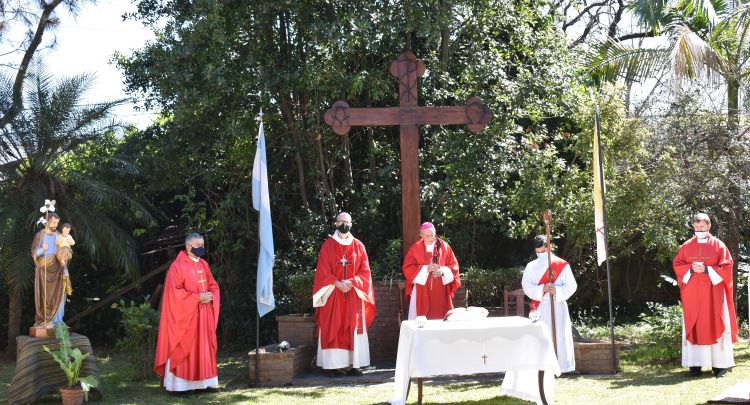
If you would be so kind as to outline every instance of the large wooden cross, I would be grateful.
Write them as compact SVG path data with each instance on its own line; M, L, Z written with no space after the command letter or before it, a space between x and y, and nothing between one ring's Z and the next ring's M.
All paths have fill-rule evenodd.
M347 102L342 100L337 101L324 115L325 122L339 135L346 135L352 126L400 125L402 197L402 223L403 251L406 252L419 237L419 229L421 220L419 182L419 125L466 125L471 132L476 133L484 129L492 117L492 113L478 97L471 97L464 106L450 107L418 107L417 79L423 76L425 69L424 62L420 60L410 51L404 51L390 66L390 73L399 80L400 107L378 108L351 108Z

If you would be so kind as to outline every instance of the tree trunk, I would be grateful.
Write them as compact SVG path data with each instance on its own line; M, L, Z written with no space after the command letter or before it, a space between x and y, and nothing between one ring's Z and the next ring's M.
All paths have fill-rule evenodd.
M353 186L353 173L351 159L351 145L350 140L348 134L345 134L342 138L342 143L344 150L344 159L345 181L345 185L350 187Z
M451 21L452 7L449 1L443 0L441 3L441 16L443 20L441 22L441 27L440 62L442 71L447 72L449 64L450 48Z
M15 358L16 354L16 337L20 335L22 308L22 295L20 289L8 289L9 298L8 339L6 349L6 354L8 357Z
M319 165L318 165L320 184L321 203L324 209L328 211L327 216L335 216L337 213L335 199L332 191L333 189L332 184L329 188L329 179L326 168L322 145L322 134L317 133L314 140L318 154Z
M297 168L299 190L300 196L303 206L307 209L309 209L305 184L304 166L301 155L301 149L295 127L294 122L294 116L288 101L282 94L277 95L281 101L280 106L282 114L286 122L286 132L290 135L295 151L295 161Z

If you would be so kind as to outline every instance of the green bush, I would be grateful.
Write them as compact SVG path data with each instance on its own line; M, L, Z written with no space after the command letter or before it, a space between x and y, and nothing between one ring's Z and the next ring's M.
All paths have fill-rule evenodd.
M394 239L388 241L384 250L380 256L380 260L375 260L371 255L369 259L371 267L372 280L383 280L387 281L404 280L402 265L402 243L401 239ZM368 252L368 256L372 253Z
M496 307L502 305L502 296L503 288L506 287L511 291L520 287L523 271L523 267L515 267L504 269L483 269L476 267L470 266L462 270L461 278L467 286L469 290L469 304L475 306Z
M626 324L615 324L615 339L624 344L622 359L626 362L639 365L672 364L679 362L681 351L682 308L679 304L668 306L661 304L648 302L648 312L640 314L638 322ZM610 335L606 319L578 314L575 325L582 337L609 341Z
M300 271L289 276L287 280L287 285L291 298L291 305L294 312L298 314L311 313L313 312L312 301L312 293L315 274L315 270L311 271Z
M145 302L139 305L132 301L127 306L122 299L117 307L122 316L121 323L123 330L123 335L117 342L117 348L127 354L129 362L133 370L133 379L142 380L153 376L153 362L158 334L159 312L151 307L147 297Z

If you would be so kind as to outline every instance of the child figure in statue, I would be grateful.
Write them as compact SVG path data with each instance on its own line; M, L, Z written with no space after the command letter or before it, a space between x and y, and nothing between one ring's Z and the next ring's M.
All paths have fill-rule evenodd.
M56 253L58 261L63 265L64 271L64 277L66 289L66 295L72 295L72 286L69 275L68 263L72 257L72 246L75 245L75 241L70 233L72 226L69 222L62 225L61 231L61 235L58 236L56 241L57 249L57 253Z

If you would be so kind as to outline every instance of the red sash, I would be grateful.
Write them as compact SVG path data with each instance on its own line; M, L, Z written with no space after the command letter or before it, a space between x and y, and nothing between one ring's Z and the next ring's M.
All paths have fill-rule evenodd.
M568 262L560 258L554 257L551 262L552 276L552 281L549 280L549 274L548 270L545 270L537 284L538 285L543 285L548 283L552 283L554 284L559 276L563 271ZM537 300L530 300L530 310L537 310L541 302Z

